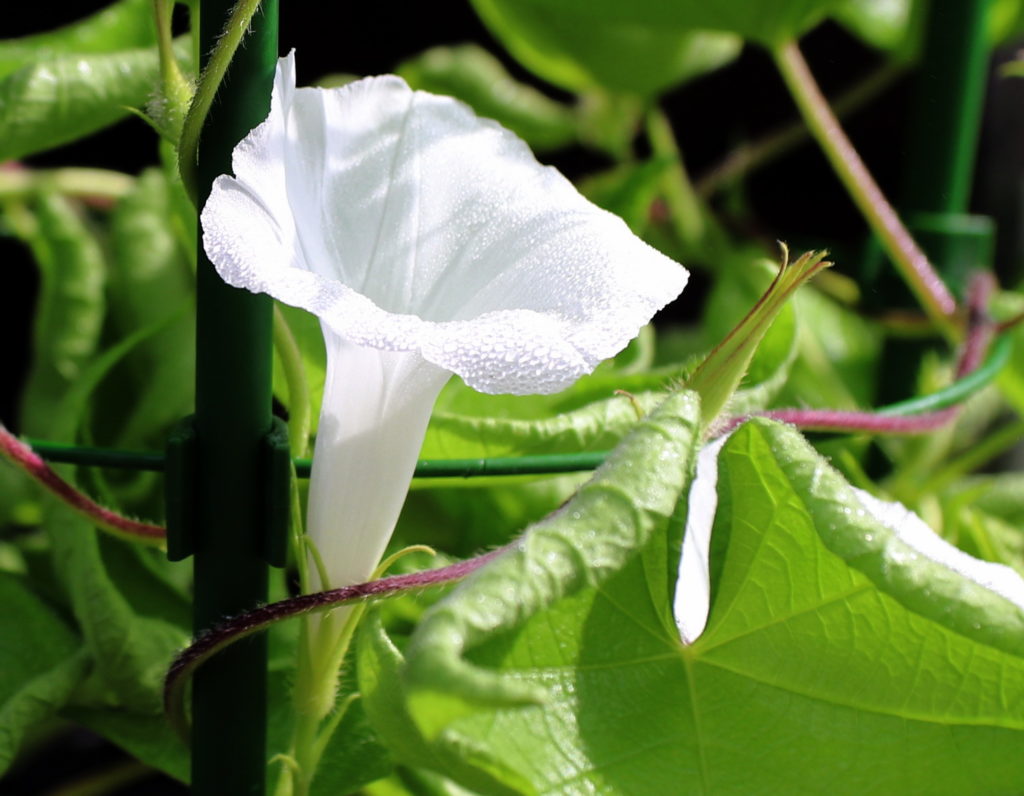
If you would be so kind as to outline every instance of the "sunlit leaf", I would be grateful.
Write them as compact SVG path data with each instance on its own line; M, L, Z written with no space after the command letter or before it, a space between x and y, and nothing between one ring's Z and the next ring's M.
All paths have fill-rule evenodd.
M156 37L151 0L122 0L78 21L54 30L17 38L0 40L0 78L28 64L52 59L59 56L93 54L147 47L156 43Z
M545 523L528 532L520 549L496 560L427 613L396 666L404 686L402 702L435 766L465 784L492 792L741 793L764 792L861 794L1017 792L1024 784L1024 765L1014 753L1024 732L1024 609L917 552L869 514L840 477L791 428L763 422L749 423L732 436L719 457L719 503L712 541L711 615L705 634L689 647L679 641L653 551L666 545L660 533L595 567L588 555L609 537L583 504L573 502L547 522L563 529L559 546L546 545ZM648 465L638 456L632 474L642 479ZM383 652L385 639L367 634L367 642ZM661 472L674 482L676 469L667 462ZM421 749L412 758L422 766L426 757Z
M149 100L157 85L159 72L157 50L153 47L110 53L65 55L25 65L0 80L0 161L22 157L47 150L93 133L125 117L131 108L139 108ZM180 42L181 50L187 50L187 43Z
M0 736L0 772L5 771L15 757L25 733L60 709L88 670L87 658L77 653L80 644L74 633L54 610L33 593L29 584L21 578L0 572L0 600L5 608L0 614Z
M650 96L722 66L738 54L742 41L728 32L709 33L698 29L710 27L705 18L718 19L715 13L701 14L700 8L717 9L721 4L674 3L664 4L651 2L623 4L608 2L509 2L505 0L474 0L473 6L495 36L528 68L555 85L574 91L603 88L614 92ZM690 5L696 13L688 15ZM697 18L692 25L688 16Z

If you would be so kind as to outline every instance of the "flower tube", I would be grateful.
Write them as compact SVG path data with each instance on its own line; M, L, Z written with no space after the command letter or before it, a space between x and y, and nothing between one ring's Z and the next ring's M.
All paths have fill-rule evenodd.
M495 122L478 118L461 102L412 90L395 76L368 78L338 89L295 88L294 54L279 62L269 117L235 147L232 176L218 177L202 214L205 250L225 281L317 314L325 334L328 366L309 495L308 532L324 559L332 588L367 579L381 557L401 509L434 401L452 372L481 392L527 394L559 391L623 348L653 314L683 291L688 272L635 237L619 218L590 204L557 170L539 165L523 142Z

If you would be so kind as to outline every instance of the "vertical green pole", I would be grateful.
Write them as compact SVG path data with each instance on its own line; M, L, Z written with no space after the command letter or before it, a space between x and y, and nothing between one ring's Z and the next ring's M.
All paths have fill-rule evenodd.
M988 69L987 12L989 4L987 0L933 0L928 4L920 69L915 82L906 182L902 205L911 213L965 213L968 208Z
M206 258L200 240L198 267L196 407L196 523L193 535L195 586L194 623L197 632L266 600L268 570L262 555L262 496L264 492L261 444L271 428L272 300L225 285ZM263 636L244 641L214 658L197 672L193 685L192 788L198 796L265 793L266 752L266 644ZM198 179L200 207L206 201L214 177L231 171L231 153L236 143L268 114L277 54L277 0L264 0L239 48L209 114L199 147ZM230 0L200 0L200 52L210 53L234 3Z
M907 149L908 153L900 208L908 227L954 295L962 296L967 272L991 266L994 230L990 218L967 214L968 209L987 77L988 56L987 23L988 0L933 0L926 2L921 60L915 80ZM905 398L914 389L920 361L929 344L917 341L889 340L883 353L881 376L876 402L885 404ZM875 301L881 308L914 305L912 300L889 270L876 276Z

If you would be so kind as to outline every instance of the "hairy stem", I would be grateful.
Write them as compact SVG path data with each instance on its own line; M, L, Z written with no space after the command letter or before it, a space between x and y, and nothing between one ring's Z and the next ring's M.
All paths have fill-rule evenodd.
M101 506L72 486L60 476L32 449L0 425L0 454L73 509L94 523L99 528L123 539L161 548L165 546L167 532L162 527L129 519Z
M196 639L192 645L179 654L169 669L164 683L164 707L170 721L183 736L187 736L187 725L184 718L183 699L185 685L195 670L217 653L241 639L263 631L276 622L312 613L322 613L347 604L384 598L398 593L456 581L468 575L505 551L507 546L471 559L437 569L389 577L327 591L308 594L269 604L229 619Z
M259 7L261 0L239 0L233 9L226 25L199 79L196 90L184 121L179 147L179 168L182 180L193 203L197 202L196 170L200 135L211 105L231 61L255 13Z
M880 189L844 132L815 81L795 41L790 40L772 52L778 68L811 133L822 148L836 173L892 260L934 324L950 338L955 340L958 335L955 319L956 302L926 256L917 245Z
M962 346L956 369L956 382L940 392L907 400L871 411L851 411L792 408L776 409L730 419L715 431L721 434L731 430L753 415L762 416L793 424L804 430L872 433L896 435L925 433L942 427L957 417L965 400L983 386L991 382L1009 360L1011 351L1010 340L1005 336L1000 338L991 355L985 360L992 343L996 326L987 316L987 307L995 288L995 281L989 273L978 273L970 281L967 301L970 323L967 337Z

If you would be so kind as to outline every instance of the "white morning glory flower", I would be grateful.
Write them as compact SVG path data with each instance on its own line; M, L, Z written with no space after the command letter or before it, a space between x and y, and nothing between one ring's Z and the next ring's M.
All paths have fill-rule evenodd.
M323 556L334 587L365 580L376 566L397 520L435 399L452 372L481 392L525 394L558 392L623 348L653 314L683 291L688 272L632 235L622 220L590 204L557 170L539 165L521 139L452 99L414 91L396 76L368 78L338 89L296 88L293 54L279 62L269 117L235 147L232 176L218 177L202 214L205 250L226 282L313 312L320 318L329 355L309 498L308 531Z

